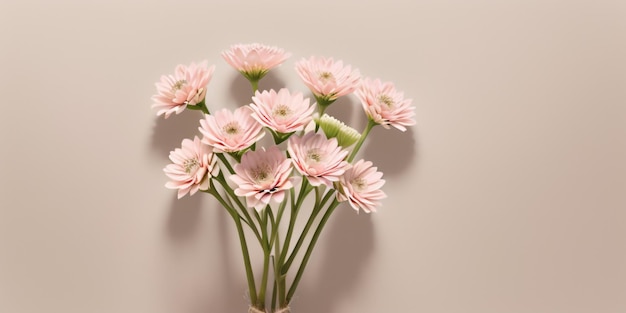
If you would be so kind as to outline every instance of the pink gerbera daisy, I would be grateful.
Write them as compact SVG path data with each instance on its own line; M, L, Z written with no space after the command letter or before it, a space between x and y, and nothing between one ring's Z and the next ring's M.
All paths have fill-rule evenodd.
M174 75L163 75L160 81L156 85L158 93L151 98L154 102L152 108L158 109L157 116L163 115L166 119L173 113L180 114L189 105L196 105L204 100L206 93L206 87L212 76L215 66L208 67L207 60L198 64L192 63L188 66L180 64L176 67Z
M257 122L251 115L252 111L249 107L245 106L237 109L233 112L226 109L220 110L210 115L205 115L204 119L200 120L201 127L199 127L200 132L204 135L202 142L214 147L215 152L235 152L243 150L249 147L264 136L262 125Z
M273 90L260 92L256 91L255 96L252 98L253 102L250 106L254 112L252 115L262 125L280 133L291 133L295 131L302 130L312 119L311 115L315 107L309 104L310 100L308 98L304 99L302 93L297 92L292 95L287 89L283 88L277 92Z
M173 163L168 165L164 168L164 172L170 179L165 186L171 189L178 189L178 199L182 198L187 192L191 195L195 194L198 190L207 190L209 187L209 178L218 175L219 168L216 164L217 159L212 152L212 148L202 143L198 137L195 137L193 141L185 138L182 142L182 148L178 148L170 152L169 158Z
M312 132L308 132L303 136L291 136L288 143L288 152L293 161L295 167L302 175L307 177L312 186L318 186L324 184L331 187L332 182L338 181L339 177L344 174L346 168L349 164L344 160L348 153L339 146L336 138L327 139L324 135Z
M390 125L402 131L406 131L406 126L410 126L415 125L414 116L414 107L411 105L412 99L404 99L402 92L398 92L393 84L389 82L381 82L379 79L373 80L366 78L362 83L356 94L360 100L366 113L371 120L387 129Z
M290 160L279 150L277 146L273 146L266 150L263 146L260 150L246 152L243 156L240 163L236 164L234 168L235 174L229 177L237 186L234 192L238 196L245 196L248 207L254 207L257 211L261 211L272 199L277 203L283 202L285 195L285 191L293 187L290 176L292 169Z
M340 187L337 194L337 201L348 201L354 210L358 211L360 209L367 213L376 212L376 206L380 205L379 200L386 198L386 194L380 189L385 182L382 178L383 173L377 171L377 167L372 167L372 162L361 159L348 169L340 179L339 184Z
M268 71L284 62L291 54L279 48L271 46L264 45L257 43L250 44L242 44L232 45L230 49L222 52L222 56L228 64L229 64L250 80L257 81L263 77Z
M356 69L353 71L349 65L344 66L342 60L336 61L332 58L317 58L313 56L307 60L303 59L296 64L296 69L300 77L308 88L310 89L317 99L320 105L327 105L331 103L341 96L351 93L358 87L360 80L360 72Z

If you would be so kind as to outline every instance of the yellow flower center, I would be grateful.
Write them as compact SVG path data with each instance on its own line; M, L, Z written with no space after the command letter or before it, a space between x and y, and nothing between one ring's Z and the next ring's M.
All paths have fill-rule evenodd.
M378 98L378 101L381 103L385 104L388 108L392 108L394 105L395 104L392 98L385 94L381 94Z
M240 130L239 124L238 123L233 121L225 125L222 129L226 134L233 135L238 134Z
M182 89L183 86L187 84L187 81L184 79L176 81L172 86L171 89L172 92L176 92L178 90Z
M322 160L322 156L320 153L318 149L312 149L307 152L307 159L312 160L316 162L320 162Z
M197 159L188 159L184 161L183 166L186 173L189 174L196 172L200 165Z
M357 192L360 192L366 189L367 185L367 183L364 179L360 178L357 178L353 180L352 179L351 184Z
M333 74L330 72L324 71L326 72L320 72L319 75L319 80L323 82L326 82L330 80L333 80L334 78Z
M270 176L270 166L266 164L264 164L259 166L252 170L251 176L255 183L260 184L271 181L273 178L271 174Z
M291 109L287 106L283 104L281 104L274 108L273 114L276 116L285 117L291 114L292 113Z

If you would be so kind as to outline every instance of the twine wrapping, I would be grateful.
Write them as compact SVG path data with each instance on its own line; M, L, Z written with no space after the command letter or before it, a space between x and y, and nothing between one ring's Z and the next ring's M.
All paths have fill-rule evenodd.
M262 311L252 306L250 306L249 309L248 313L267 313L264 311Z
M266 313L266 312L252 306L250 306L248 312L249 313ZM291 313L290 308L288 307L283 307L285 308L280 308L279 310L274 312L275 313Z

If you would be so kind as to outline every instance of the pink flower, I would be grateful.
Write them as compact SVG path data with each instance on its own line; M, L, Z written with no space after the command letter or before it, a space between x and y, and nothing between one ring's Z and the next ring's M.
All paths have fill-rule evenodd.
M165 186L170 189L178 189L178 199L182 198L187 192L191 195L195 194L198 190L207 190L209 187L209 178L218 175L219 168L216 164L217 159L212 152L211 147L202 144L199 138L195 137L193 141L185 138L182 142L182 148L178 148L170 152L169 158L173 163L166 166L164 169L165 174L171 179Z
M414 116L414 108L411 104L412 100L403 98L403 93L397 91L392 83L388 82L382 83L379 79L373 80L366 78L355 94L360 100L366 113L370 119L388 130L390 125L402 131L406 131L405 126L410 126L415 125Z
M179 114L184 111L187 105L196 105L204 100L206 92L206 87L212 76L215 66L208 67L207 61L198 64L192 63L188 66L180 64L176 67L174 75L162 76L160 82L156 83L158 93L151 98L154 102L152 108L158 109L157 116L164 115L166 119L173 113Z
M350 66L344 66L342 61L334 61L333 58L320 58L312 57L307 60L303 59L296 64L296 69L300 77L304 82L306 86L310 89L321 104L329 104L334 101L339 97L353 92L358 87L360 80L360 74L358 70L352 70Z
M277 203L283 202L285 195L285 191L293 187L290 177L292 169L290 160L279 150L277 146L273 146L266 150L263 146L260 150L246 152L243 156L240 163L234 166L235 174L229 177L234 183L238 185L234 192L238 196L245 196L248 207L254 207L257 211L261 211L272 199Z
M380 189L385 182L382 178L383 173L377 171L377 167L372 167L372 162L360 159L352 167L348 169L340 179L339 188L337 195L337 200L341 202L347 200L350 204L357 212L361 209L367 213L376 212L376 206L380 205L379 200L386 198L386 194Z
M256 91L255 95L252 99L254 103L249 104L253 111L252 117L264 126L280 133L289 133L303 129L312 119L311 115L315 107L309 104L309 99L303 99L302 93L298 93L291 94L287 89L283 88L277 93L273 90L260 92Z
M236 152L246 149L265 135L261 124L251 117L252 110L249 107L245 106L237 109L233 112L226 109L220 110L210 115L205 115L204 119L200 120L201 127L199 127L200 132L204 135L202 142L212 146L216 152Z
M317 186L324 184L328 186L332 186L332 182L338 181L340 176L344 174L345 170L349 164L344 160L348 153L339 146L335 138L327 139L324 135L312 132L308 132L303 137L297 136L293 136L289 138L288 147L288 151L296 169L303 175L307 177L312 186Z
M291 54L286 52L282 49L276 47L264 45L257 43L245 44L232 45L229 50L222 52L222 56L226 62L240 72L250 80L259 80L271 69L283 63Z

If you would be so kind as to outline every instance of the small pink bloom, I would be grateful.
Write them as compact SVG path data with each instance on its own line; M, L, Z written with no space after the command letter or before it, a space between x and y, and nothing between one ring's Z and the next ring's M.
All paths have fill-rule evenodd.
M196 105L204 100L206 93L206 87L212 76L215 66L208 67L207 61L204 61L198 64L192 63L188 66L180 64L176 67L174 75L162 76L160 82L156 83L158 93L151 98L154 102L152 108L158 109L157 116L163 115L166 119L173 113L179 114L184 111L187 105Z
M344 66L342 61L334 61L333 58L320 58L312 57L307 60L303 59L296 64L296 69L300 77L316 97L320 101L329 103L344 95L351 93L358 87L360 80L360 74L358 70L352 70L349 65Z
M303 99L303 94L298 92L291 94L287 89L283 88L277 93L273 90L260 92L256 91L255 96L252 98L253 102L250 106L254 112L251 116L264 126L270 128L279 133L289 133L303 129L305 125L311 122L314 106L309 105L310 99Z
M282 49L276 47L264 45L257 43L245 44L232 45L229 50L222 52L222 56L228 64L229 64L249 79L257 80L263 77L268 71L284 62L291 54L286 52Z
M233 112L226 109L220 110L210 115L205 115L204 119L200 120L201 127L199 127L200 132L204 135L202 142L212 146L216 152L236 152L247 148L264 136L262 125L257 122L251 115L252 111L249 107L245 106L237 109Z
M379 79L373 80L366 78L356 93L361 102L366 113L370 119L388 129L390 125L402 131L406 131L405 126L410 126L415 125L414 114L414 107L411 105L412 99L404 99L403 93L397 91L392 83L388 82L383 83Z
M277 203L282 202L285 198L285 191L293 187L290 177L292 169L290 160L279 150L277 146L273 146L266 150L263 146L260 150L246 152L242 157L241 162L234 166L235 174L229 177L234 183L238 185L234 192L238 196L245 196L248 207L254 207L257 211L261 211L272 199Z
M372 162L360 159L352 167L348 169L340 179L339 185L340 187L337 194L337 201L348 201L354 210L358 211L360 209L367 213L376 212L376 206L380 206L379 200L386 198L386 194L380 189L385 182L382 178L383 173L377 171L377 167L372 167Z
M212 152L211 147L201 143L199 138L195 137L193 141L185 138L182 142L182 148L178 148L170 152L169 158L173 163L168 165L164 168L164 172L171 180L164 185L170 189L178 189L178 199L182 198L187 192L191 195L195 194L198 190L207 190L209 187L209 178L218 175L219 168L216 164L217 159Z
M349 164L344 160L348 153L348 151L342 149L338 144L336 138L327 139L324 135L312 132L308 132L303 136L290 136L288 144L288 152L293 161L295 167L302 175L307 177L312 186L317 186L324 184L328 186L332 186L332 182L338 181L339 177L344 174L345 170Z

